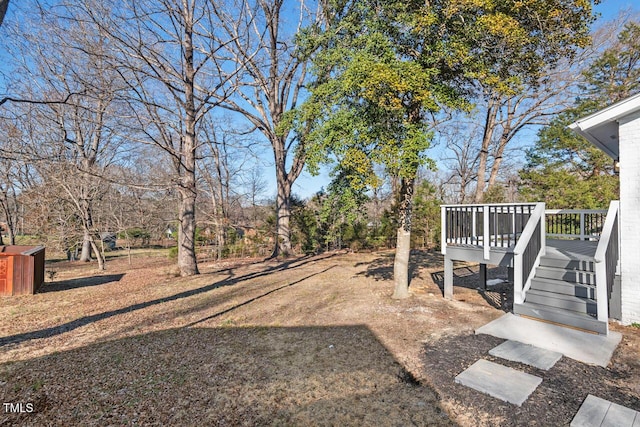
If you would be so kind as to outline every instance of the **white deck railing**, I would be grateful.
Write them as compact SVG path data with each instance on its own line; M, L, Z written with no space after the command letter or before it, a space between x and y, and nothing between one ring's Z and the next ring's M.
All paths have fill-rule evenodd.
M599 321L607 323L607 335L608 333L608 325L609 309L608 304L612 290L619 258L619 201L611 201L594 258L596 265L596 289L597 311L597 317Z
M546 210L545 213L546 236L552 238L590 240L598 240L602 232L607 214L607 210L588 210L562 209L560 210Z
M513 248L517 243L536 205L532 203L523 203L521 204L491 204L479 205L475 204L463 205L442 205L441 210L441 251L445 255L447 245L483 247L483 254L485 259L489 260L491 248Z
M446 255L448 245L459 246L474 246L483 250L483 258L488 261L491 257L491 250L498 248L510 250L513 254L514 280L514 302L520 304L524 302L526 292L529 288L536 268L540 262L540 258L545 252L545 203L527 203L520 204L466 205L446 205L441 208L442 231L441 240L442 254Z

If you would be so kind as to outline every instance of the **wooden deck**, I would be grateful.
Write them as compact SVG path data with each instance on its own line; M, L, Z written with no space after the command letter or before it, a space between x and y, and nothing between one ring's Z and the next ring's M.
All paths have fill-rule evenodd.
M514 289L514 313L607 335L608 331L608 317L619 312L620 300L618 269L619 251L618 220L619 202L612 201L608 210L546 210L544 203L504 205L442 205L441 210L442 232L441 238L444 261L444 296L450 300L453 296L453 261L478 262L481 266L481 282L486 282L486 265L507 266ZM597 251L599 260L605 262L596 262L595 256Z
M546 256L558 259L575 260L594 261L594 258L598 243L598 241L566 240L546 239Z

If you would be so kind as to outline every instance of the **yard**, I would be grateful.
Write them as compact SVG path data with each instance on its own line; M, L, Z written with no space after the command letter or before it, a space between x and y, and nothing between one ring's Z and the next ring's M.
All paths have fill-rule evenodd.
M563 358L548 372L517 366L544 378L542 383L521 408L505 403L453 383L456 375L480 358L495 359L486 352L502 340L473 333L474 329L502 315L509 304L509 293L503 289L481 292L476 289L476 269L462 266L456 268L455 301L445 301L441 294L442 258L436 253L414 252L410 299L399 301L390 299L393 252L358 254L339 252L279 262L255 260L201 265L201 275L193 278L177 278L174 264L163 253L134 256L131 266L125 256L109 260L105 274L96 276L92 265L65 262L47 265L53 277L37 295L0 299L0 391L4 401L23 413L0 412L0 425L428 425L567 425L588 393L640 410L640 329L611 325L625 336L607 370ZM505 274L494 268L489 275Z

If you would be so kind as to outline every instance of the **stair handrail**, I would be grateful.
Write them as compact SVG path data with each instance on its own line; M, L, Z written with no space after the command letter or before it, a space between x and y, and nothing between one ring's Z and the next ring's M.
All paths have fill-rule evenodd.
M617 263L619 256L619 232L618 228L619 208L620 202L615 200L610 203L602 233L594 257L596 273L596 285L597 319L607 324L607 334L608 332L608 319L609 315L608 311L609 289L615 277Z
M536 203L536 206L523 230L521 235L513 251L514 275L514 304L524 304L526 293L531 285L531 280L534 275L536 267L540 264L540 258L545 254L546 246L546 236L544 223L545 219L545 203Z

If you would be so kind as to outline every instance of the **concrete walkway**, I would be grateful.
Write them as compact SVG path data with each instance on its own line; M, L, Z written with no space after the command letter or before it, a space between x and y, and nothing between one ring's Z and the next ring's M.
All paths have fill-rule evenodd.
M542 382L542 378L514 369L482 359L480 359L467 369L455 377L455 382L471 388L499 399L516 405L521 406L529 396L538 386Z
M555 364L563 355L582 362L606 367L614 351L621 339L621 334L612 332L607 337L574 330L513 315L507 314L478 329L475 334L486 334L509 340L488 351L491 355L546 370L552 369ZM455 377L455 382L504 401L521 406L542 382L542 378L486 360L481 359ZM640 427L640 416L639 412L589 394L571 423L571 427Z
M509 340L516 341L563 354L565 356L584 363L606 367L622 337L621 333L610 331L608 336L598 335L567 328L522 317L508 313L476 330L476 334L485 334Z
M536 367L537 369L547 370L551 369L563 354L552 351L527 344L525 344L515 341L508 340L489 351L490 355L504 359Z
M572 421L570 427L640 427L640 413L629 408L605 400L592 395L588 395L578 412Z

